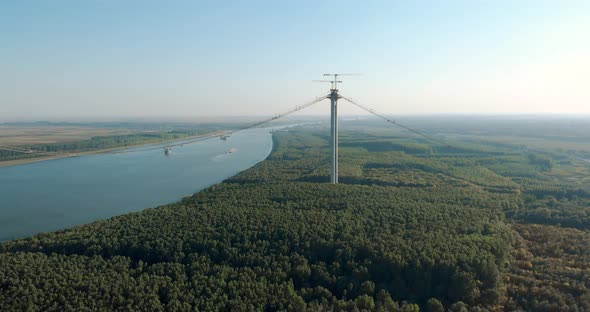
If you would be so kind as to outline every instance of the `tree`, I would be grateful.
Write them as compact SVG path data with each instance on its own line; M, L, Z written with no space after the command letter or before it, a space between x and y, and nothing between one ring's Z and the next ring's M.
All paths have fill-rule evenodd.
M443 305L438 299L434 298L430 298L427 302L425 307L425 311L428 312L445 312L444 306Z

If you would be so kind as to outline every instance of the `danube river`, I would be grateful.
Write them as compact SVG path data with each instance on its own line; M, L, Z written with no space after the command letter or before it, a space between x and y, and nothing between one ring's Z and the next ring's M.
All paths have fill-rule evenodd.
M265 159L272 149L272 139L268 129L253 129L236 133L225 141L215 138L174 148L171 155L165 156L163 149L154 149L144 146L127 153L114 153L65 158L0 168L0 241L29 236L37 233L57 230L177 201L246 169Z

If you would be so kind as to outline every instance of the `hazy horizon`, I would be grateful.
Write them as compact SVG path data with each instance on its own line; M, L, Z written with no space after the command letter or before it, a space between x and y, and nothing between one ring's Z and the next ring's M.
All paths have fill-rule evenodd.
M212 115L206 116L184 117L180 116L146 117L130 116L92 117L77 117L61 118L57 117L41 119L20 118L4 119L0 119L0 125L24 123L101 123L116 122L143 123L205 123L253 121L259 118L266 118L270 115ZM415 114L407 113L405 114L385 114L391 117L398 118L434 118L438 117L445 118L454 118L469 117L485 119L515 119L515 118L544 120L549 119L590 119L590 113L586 114L562 114L540 113L449 113ZM329 123L329 114L314 114L312 115L300 114L284 117L283 121L294 120L322 120ZM381 120L377 117L369 114L340 114L339 119L356 118Z
M267 116L282 112L328 93L329 85L311 81L323 78L322 73L341 72L363 73L358 77L342 77L341 93L386 114L397 115L586 115L590 115L590 40L590 1L533 1L482 2L460 1L439 2L435 1L378 1L358 2L336 1L280 3L256 2L218 2L84 1L25 1L0 3L0 45L0 121L149 119L168 120ZM330 107L327 101L297 114L328 116ZM341 115L358 115L362 112L344 102L340 109Z

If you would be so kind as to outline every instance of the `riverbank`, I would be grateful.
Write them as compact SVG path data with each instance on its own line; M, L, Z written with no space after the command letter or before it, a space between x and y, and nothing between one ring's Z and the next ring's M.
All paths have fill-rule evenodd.
M232 177L266 159L272 150L273 142L268 129L254 129L235 133L225 141L215 138L177 147L171 155L167 156L155 146L150 146L133 150L133 153L119 152L97 154L90 157L72 157L51 161L44 161L27 165L0 168L0 196L3 200L0 210L0 241L33 235L37 233L54 231L110 218L116 216L176 202L187 196ZM233 148L235 153L226 153Z
M221 135L225 131L217 131L215 132L182 138L180 139L164 140L152 142L148 142L137 144L119 147L115 147L111 148L88 151L79 152L65 153L61 155L30 158L13 160L4 161L0 161L0 167L5 167L25 164L38 162L58 159L83 156L106 153L114 152L132 148L136 148L149 145L158 144L177 142L181 141L199 139L199 138L214 137Z

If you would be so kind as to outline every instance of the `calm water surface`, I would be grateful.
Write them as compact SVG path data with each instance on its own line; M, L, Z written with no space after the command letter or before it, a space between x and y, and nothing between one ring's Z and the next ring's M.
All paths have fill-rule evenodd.
M57 230L176 201L244 170L263 160L270 152L272 148L270 129L253 129L233 134L226 142L216 138L175 148L172 155L165 156L163 150L142 151L143 147L132 153L102 154L53 160L8 167L0 167L0 241L21 237L29 236L36 233ZM225 153L231 149L233 153Z

